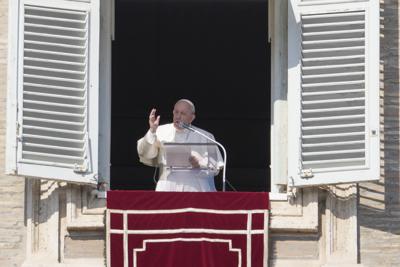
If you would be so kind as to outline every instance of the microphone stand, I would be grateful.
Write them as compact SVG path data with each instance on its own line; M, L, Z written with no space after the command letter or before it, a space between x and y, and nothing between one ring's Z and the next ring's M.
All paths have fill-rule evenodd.
M179 122L179 126L182 128L184 128L194 132L202 136L213 143L217 144L223 151L224 158L223 177L222 191L225 192L226 190L226 170L227 158L227 154L225 149L223 145L215 140L214 140L203 133L194 128L189 124L183 122Z

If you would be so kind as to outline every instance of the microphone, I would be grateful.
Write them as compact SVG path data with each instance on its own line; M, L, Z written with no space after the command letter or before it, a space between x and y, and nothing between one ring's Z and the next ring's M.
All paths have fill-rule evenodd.
M181 128L187 129L193 131L194 131L194 130L189 123L181 122L183 121L178 121L178 126Z
M178 121L178 125L181 129L182 128L189 130L198 134L202 136L213 143L217 145L222 149L224 157L223 177L223 183L222 188L225 193L226 189L226 173L227 155L226 150L222 144L211 138L198 130L191 125L191 124L183 122L184 121Z

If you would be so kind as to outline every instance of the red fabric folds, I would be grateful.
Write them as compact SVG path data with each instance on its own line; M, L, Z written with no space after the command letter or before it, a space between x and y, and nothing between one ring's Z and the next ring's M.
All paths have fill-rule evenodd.
M158 209L175 209L193 206L192 207L208 209L216 209L233 210L242 209L246 210L259 209L269 209L269 197L268 193L262 192L187 192L166 192L144 191L115 190L107 192L107 207L110 209L135 209L139 210Z
M107 199L107 205L109 217L107 227L109 238L109 262L112 267L142 267L155 266L178 267L183 266L202 267L225 266L264 266L267 260L266 245L268 241L268 225L267 218L269 206L268 193L230 192L191 193L186 192L109 191Z

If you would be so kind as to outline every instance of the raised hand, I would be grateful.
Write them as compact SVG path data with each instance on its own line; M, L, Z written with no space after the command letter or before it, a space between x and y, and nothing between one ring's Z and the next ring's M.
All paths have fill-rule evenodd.
M160 118L159 114L156 118L156 110L157 109L153 108L150 113L149 118L149 128L152 133L155 133L159 125Z

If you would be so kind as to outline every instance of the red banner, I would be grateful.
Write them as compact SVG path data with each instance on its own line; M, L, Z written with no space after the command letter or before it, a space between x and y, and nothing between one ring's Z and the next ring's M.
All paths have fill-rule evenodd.
M107 197L108 265L113 267L186 266L196 267L225 266L267 266L268 250L268 214L269 204L268 193L236 192L211 192L201 193L179 192L129 191L109 191Z

